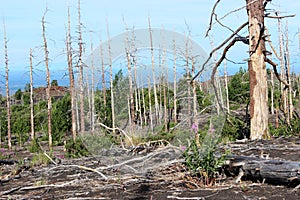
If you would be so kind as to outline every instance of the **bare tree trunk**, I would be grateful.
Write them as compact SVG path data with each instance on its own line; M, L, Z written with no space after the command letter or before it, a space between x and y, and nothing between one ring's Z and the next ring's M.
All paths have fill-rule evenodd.
M265 59L265 42L263 37L264 31L264 0L256 0L258 1L246 0L249 23L248 27L249 31L249 47L250 59L248 63L250 79L250 115L251 119L250 136L252 140L256 139L269 138L268 125L268 98L267 77Z
M274 74L273 70L270 70L271 80L271 114L274 115Z
M70 17L70 12L68 7L68 26L66 42L67 54L68 68L70 89L71 107L72 128L72 136L74 143L76 140L77 135L76 120L76 99L74 81L73 62L71 42Z
M228 87L228 83L227 68L227 64L225 59L224 64L224 74L225 84L226 100L226 105L228 114L230 114L230 107L229 100Z
M112 120L112 129L114 135L115 133L115 118L114 101L114 96L113 81L113 77L112 62L111 49L110 42L110 38L109 31L108 20L107 23L107 29L108 45L109 60L110 74L110 84L111 100L111 104Z
M138 105L137 103L138 110L137 110L139 113L140 126L143 126L143 115L141 105L142 107L141 101L142 101L141 97L141 93L139 88L137 84L136 93L137 93L137 97Z
M193 100L193 123L198 124L197 117L197 100L196 85L196 81L195 79L192 83ZM192 64L191 62L192 68L192 77L196 76L195 75L195 65L194 58L192 58Z
M188 46L189 40L189 36L187 36L186 39L186 47L185 51L186 50L185 54L186 70L186 77L187 81L186 79L187 89L187 110L188 108L187 113L188 113L187 116L192 116L191 107L191 100L190 102L191 96L191 88L190 84L191 76L189 66L189 44ZM189 122L189 126L191 127L193 118L191 118L187 121Z
M134 69L134 86L135 94L136 112L139 112L140 124L142 127L143 125L143 118L141 104L141 93L139 88L139 84L137 80L137 64L136 59L137 59L135 43L135 37L134 30L133 28L132 32L131 51L132 57L132 61Z
M287 77L286 76L284 65L285 64L284 59L284 41L283 37L281 19L278 19L278 32L279 36L280 54L280 77L282 81L286 81ZM280 83L280 87L282 98L283 110L285 118L287 124L290 124L289 116L288 111L288 107L287 90L286 91L285 86L281 81Z
M31 139L33 142L35 138L35 134L34 117L34 108L33 91L33 67L32 60L33 56L32 53L32 49L30 49L30 115L31 131Z
M86 79L85 83L86 93L86 97L88 104L88 114L87 118L88 116L89 127L85 129L91 131L92 117L92 113L91 98L91 93L89 85L89 71L87 70L85 70L85 79Z
M105 68L103 54L102 40L100 40L100 49L101 65L101 71L102 87L103 99L104 107L106 107L106 90L105 75L105 70L104 66Z
M152 134L154 130L153 127L153 122L152 111L152 107L151 103L152 105L151 98L151 86L150 77L148 77L148 89L149 105L149 110L150 126Z
M83 67L83 60L82 62L83 56L83 45L82 36L81 25L82 27L81 21L80 4L80 0L78 0L78 37L79 53L78 57L79 77L79 85L80 91L79 95L80 103L80 129L81 133L84 133L85 129L85 121L84 104L84 92Z
M156 82L155 65L154 54L153 43L152 32L150 20L150 17L148 17L149 30L150 38L150 44L151 56L152 70L153 86L154 97L155 107L155 118L156 124L158 119L159 121L159 106L157 94Z
M94 58L94 54L92 57L92 67L91 71L92 69L91 76L92 76L91 79L91 88L92 86L91 91L91 129L93 133L95 130L95 90L94 92L95 88L95 73ZM93 47L91 47L91 51L93 52Z
M286 23L286 41L285 54L286 67L287 67L286 71L286 75L288 86L289 84L288 91L288 105L289 121L291 121L293 117L293 112L294 108L293 107L292 90L291 72L290 65L290 58L289 49L289 45L288 40L289 42L288 31L288 20Z
M167 132L169 131L168 122L168 116L169 118L168 111L168 99L167 95L168 89L168 75L167 71L168 71L167 67L165 67L166 48L164 48L162 58L162 74L163 72L162 81L163 93L164 111L164 115L163 113L164 119L164 126L165 132Z
M173 92L174 96L173 96L174 112L174 122L177 123L177 69L175 68L177 68L176 64L177 66L176 60L177 62L177 57L176 52L177 54L176 47L176 42L174 38L173 41L173 53L174 51L173 57L174 61L173 62L174 80L173 81Z
M6 26L4 20L3 21L4 39L4 48L5 58L6 76L6 92L7 116L7 131L8 145L8 149L10 150L12 149L11 136L11 108L10 101L9 84L9 73L8 56L8 49L7 45L6 30Z
M144 122L145 126L147 124L146 109L145 97L144 90L144 86L143 84L141 88L142 92L141 90L142 96L143 110Z
M45 61L46 73L47 87L46 92L48 108L47 110L48 120L48 133L49 147L51 151L52 149L52 135L51 120L52 106L51 95L50 90L51 92L50 72L49 67L49 53L47 45L47 41L45 33L45 16L47 12L47 8L42 18L42 32L44 44Z
M129 129L132 133L132 118L130 110L130 105L131 107L130 102L130 98L128 94L127 97L127 103L128 113L129 125Z
M129 32L127 26L126 28L126 32L127 30L125 41L127 48L125 48L127 61L128 76L129 82L129 94L130 110L129 110L131 117L131 126L135 125L134 124L135 116L135 107L134 102L133 85L132 73L131 62L131 55L129 39L128 32Z

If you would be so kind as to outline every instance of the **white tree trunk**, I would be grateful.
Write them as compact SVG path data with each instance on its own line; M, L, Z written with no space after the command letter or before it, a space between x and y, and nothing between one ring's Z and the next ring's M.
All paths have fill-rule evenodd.
M34 117L34 108L33 91L33 67L32 60L33 56L32 53L32 49L30 49L30 115L31 131L31 139L33 142L35 138L35 134Z
M72 127L72 136L74 143L76 140L77 135L76 118L76 102L75 85L74 81L73 64L72 52L71 41L71 31L70 12L68 7L68 26L66 42L67 54L68 67L70 91L71 105L71 109Z
M10 101L9 84L9 76L8 53L7 42L6 33L6 29L5 22L3 22L4 38L4 46L5 58L5 62L6 76L5 74L6 80L6 93L7 117L7 131L8 145L8 149L10 150L12 149L11 136L11 108Z

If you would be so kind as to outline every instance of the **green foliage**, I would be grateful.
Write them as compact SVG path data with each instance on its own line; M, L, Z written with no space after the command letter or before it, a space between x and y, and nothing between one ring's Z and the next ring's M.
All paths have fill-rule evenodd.
M110 90L107 90L106 97L106 105L104 105L104 96L102 91L98 90L95 93L95 110L96 114L98 117L99 121L109 127L113 126L112 125L112 116L111 107L111 103L110 98L111 100Z
M241 68L240 68L239 72L235 74L229 82L228 85L228 92L229 100L233 102L240 103L245 103L249 101L250 96L249 73L245 70Z
M58 86L58 81L56 80L52 80L51 85L52 86Z
M34 154L30 164L31 164L32 167L41 166L47 166L50 162L49 158L45 155L43 154L45 153L39 152L41 153Z
M227 139L230 141L234 141L237 139L242 139L248 137L249 137L250 129L249 131L249 126L247 126L247 122L244 121L236 117L233 117L229 116L227 117L222 130L222 137L223 139Z
M85 146L84 145L81 139L76 139L75 143L72 139L69 139L66 144L65 149L66 147L66 157L72 158L76 158L83 157L89 155L89 153Z
M210 94L207 94L202 91L201 91L199 87L196 88L197 100L198 104L201 110L208 107L208 106L212 105L211 97Z
M280 136L285 136L300 135L300 118L293 118L295 119L291 120L290 125L288 125L284 122L280 123L279 127L277 128L273 126L269 125L270 133L271 135L279 137Z
M38 143L37 139L34 139L34 141L33 139L28 147L29 152L34 153L41 152L41 149Z
M30 130L30 119L29 110L28 106L18 105L14 105L10 108L12 108L11 123L11 132L17 136L19 145L21 146L24 142L28 140L28 133Z
M84 146L87 151L99 154L101 153L102 149L109 149L114 143L118 142L117 140L119 139L115 138L115 140L112 135L108 134L104 134L102 132L98 133L89 134L81 135L79 139L79 140L84 141L85 145L86 144L88 145Z
M156 134L149 133L145 138L144 140L145 142L148 141L154 141L161 140L172 141L175 137L176 133L175 135L175 132L167 132L161 131ZM160 127L162 131L162 129L164 128Z
M57 144L61 144L63 142L62 140L66 132L69 132L71 129L71 103L70 96L69 94L65 96L60 100L57 100L57 101L53 103L52 114L52 119L51 123L52 129L52 133L53 141L57 143Z
M15 96L14 94L16 100L21 100L22 98L22 93L21 89L19 89L15 92Z
M35 122L35 127L36 131L45 132L46 132L47 128L47 105L46 101L40 101L34 106L35 114L35 119L34 124Z
M183 156L185 160L185 165L186 165L188 169L192 171L194 175L201 177L205 185L212 185L214 182L215 176L218 170L223 163L225 159L225 155L218 156L217 153L217 148L215 145L205 144L208 146L200 148L199 148L195 140L192 140L192 141L189 147L184 151ZM210 148L205 148L208 147Z
M29 105L30 103L30 97L29 93L23 93L22 100L23 100L23 104L25 105Z

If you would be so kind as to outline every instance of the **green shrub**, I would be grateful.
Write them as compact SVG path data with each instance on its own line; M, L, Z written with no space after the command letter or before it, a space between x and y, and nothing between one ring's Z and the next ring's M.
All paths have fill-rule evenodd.
M41 149L38 143L37 139L34 139L34 141L33 139L28 147L29 152L33 153L40 152L41 152Z
M202 178L203 183L206 185L213 185L216 177L216 174L218 170L224 161L225 159L225 155L218 155L217 152L217 148L214 144L213 138L209 138L209 136L205 138L205 142L202 142L203 145L200 149L197 145L196 141L194 140L193 139L190 145L185 151L183 154L183 156L185 160L185 164L189 170L191 170L193 175L195 175Z
M247 126L247 122L244 121L236 117L234 117L228 116L224 124L222 131L222 140L227 139L230 141L234 141L237 139L242 139L246 137L249 137L250 129L249 131L249 126Z
M32 167L39 166L47 166L50 162L49 158L47 156L40 152L40 153L35 154L32 159L31 161L31 165Z
M84 145L81 139L77 138L75 142L71 139L68 140L65 147L66 149L66 157L72 158L76 158L83 157L89 155L89 153L85 146Z
M291 120L290 125L288 125L284 122L280 123L278 128L275 127L270 125L269 128L271 135L279 137L280 136L286 136L299 135L300 133L300 118L293 118L295 119Z

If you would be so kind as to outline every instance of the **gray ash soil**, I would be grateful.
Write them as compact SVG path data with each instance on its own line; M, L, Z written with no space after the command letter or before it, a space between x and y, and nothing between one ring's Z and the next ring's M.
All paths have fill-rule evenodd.
M0 165L1 172L0 199L159 199L243 199L300 199L300 188L295 188L286 186L263 183L253 182L245 180L237 184L235 183L236 177L230 177L220 176L216 181L215 186L204 186L199 178L192 177L181 162L180 149L170 146L158 148L150 152L134 155L120 148L115 148L107 151L101 156L94 156L77 159L62 159L58 165L50 164L47 166L29 167L28 161L21 164L7 165ZM237 142L224 145L220 149L230 149L231 154L251 156L266 156L273 159L296 161L300 162L300 136L285 138L277 138L267 141L263 140L259 141ZM15 154L19 159L26 156L30 160L30 156L26 150L21 149ZM58 148L56 154L63 153L61 148ZM18 173L12 173L18 169Z

